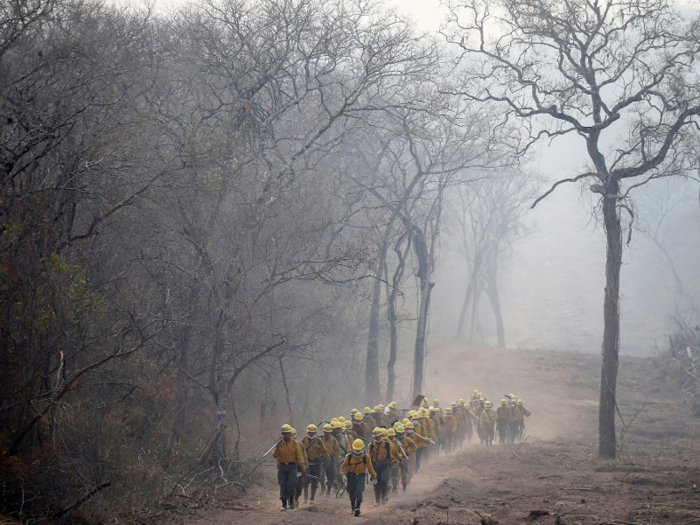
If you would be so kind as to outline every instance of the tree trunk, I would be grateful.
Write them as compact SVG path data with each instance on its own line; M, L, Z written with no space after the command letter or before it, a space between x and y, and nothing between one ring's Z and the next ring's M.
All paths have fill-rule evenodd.
M434 284L430 282L429 257L422 230L414 226L413 244L419 267L417 274L419 281L420 290L416 337L414 351L414 371L412 395L413 398L421 393L424 374L424 366L425 346L430 297L432 288Z
M478 251L475 255L474 266L471 273L469 282L460 314L455 339L459 341L463 339L464 328L467 316L469 304L473 294L476 281L480 267L482 258Z
M497 346L500 348L505 348L505 336L504 327L497 284L497 269L495 265L488 271L488 289L487 294L490 300L494 314L496 323L497 339Z
M479 322L478 315L478 309L480 300L481 292L481 288L478 281L476 281L474 287L473 300L471 316L469 335L469 341L474 343L475 339L475 335L477 332L477 326Z
M395 302L396 300L396 294L393 290L388 300L388 308L387 315L390 331L390 350L389 359L387 365L387 385L386 402L390 403L394 395L395 379L395 370L394 370L397 357L397 318Z
M424 363L427 323L431 290L435 283L430 283L428 279L420 279L420 285L421 289L419 307L417 332L414 351L414 375L412 397L414 398L421 393L424 373Z
M618 368L620 327L619 322L619 301L620 275L622 256L622 236L620 220L617 207L618 182L615 180L608 184L605 190L607 195L603 197L603 214L607 245L606 254L606 281L604 303L604 331L602 347L602 362L600 392L599 425L599 455L603 458L612 459L616 458L616 442L615 423L616 401L616 383Z
M392 278L392 286L388 294L388 302L387 315L390 331L390 354L387 366L387 386L386 403L393 401L396 376L394 370L397 357L397 325L396 302L399 286L403 277L405 266L405 260L407 253L403 253L400 246L405 238L401 237L394 247L394 250L398 258L398 263ZM410 243L407 243L406 251L410 249Z
M365 375L365 400L367 405L374 404L380 395L379 372L379 316L382 285L381 277L386 261L388 246L388 242L392 226L388 225L379 249L377 270L374 282L371 305Z

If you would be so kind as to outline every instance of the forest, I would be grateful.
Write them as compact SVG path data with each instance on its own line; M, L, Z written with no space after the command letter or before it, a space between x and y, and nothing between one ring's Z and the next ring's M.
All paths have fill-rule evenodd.
M615 457L615 383L620 332L619 289L623 250L639 221L635 190L658 178L697 179L700 102L700 23L664 0L636 0L632 2L445 1L449 13L443 34L421 33L409 19L374 0L205 0L162 12L147 4L122 6L94 0L0 0L0 487L0 513L26 524L82 519L92 523L166 500L183 477L202 472L197 482L212 488L248 476L283 420L300 424L335 411L395 400L405 405L424 389L431 302L443 249L461 261L458 321L448 337L482 343L480 316L493 319L496 347L507 347L498 274L528 232L525 213L563 183L577 184L589 197L606 239L604 318L600 456ZM589 157L581 171L547 182L531 164L534 144L573 135ZM662 212L648 227L662 250L665 227ZM502 36L493 31L494 17L503 25ZM684 301L694 288L683 281Z

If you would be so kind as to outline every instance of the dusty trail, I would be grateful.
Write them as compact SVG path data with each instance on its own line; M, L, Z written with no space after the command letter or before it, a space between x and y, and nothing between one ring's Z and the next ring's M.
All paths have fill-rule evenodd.
M619 459L613 462L598 460L596 435L599 356L559 352L470 349L447 344L428 362L428 394L446 401L466 396L476 387L497 402L506 389L523 398L534 415L527 421L529 438L519 449L498 445L487 448L472 443L453 455L436 457L419 471L407 493L392 497L387 506L374 508L372 486L366 490L362 518L351 517L347 495L340 499L320 497L316 505L281 513L273 463L264 467L261 481L223 506L173 513L167 521L190 525L319 525L360 523L390 525L476 525L487 513L500 523L583 524L700 523L700 453L696 452L694 424L675 392L667 392L662 384L656 383L648 360L622 357L619 381L619 406L628 424L639 407L644 407L628 429Z

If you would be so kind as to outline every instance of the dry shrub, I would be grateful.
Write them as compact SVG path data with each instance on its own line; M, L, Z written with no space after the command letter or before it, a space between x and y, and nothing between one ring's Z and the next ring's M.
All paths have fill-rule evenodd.
M677 330L669 339L669 345L665 350L658 353L653 362L659 373L659 379L682 390L690 404L695 415L700 417L700 323L700 312L694 310L691 315L686 318L676 320Z

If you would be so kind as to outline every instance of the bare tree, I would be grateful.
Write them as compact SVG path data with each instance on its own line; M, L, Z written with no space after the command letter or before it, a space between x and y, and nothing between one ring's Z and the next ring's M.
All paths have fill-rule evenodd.
M467 173L467 179L456 187L447 201L451 220L456 230L455 239L457 250L467 264L468 283L457 326L456 339L462 339L470 305L472 310L469 336L472 340L477 329L477 320L480 291L485 292L489 299L496 323L497 343L500 348L505 348L505 329L502 317L498 289L497 270L504 264L516 241L522 237L526 229L523 223L523 218L531 201L536 195L539 185L535 178L515 168L506 169L490 174Z
M633 189L655 178L687 173L696 156L689 156L685 147L697 128L700 101L695 64L700 48L697 21L688 21L665 0L545 2L539 0L491 2L446 1L451 13L447 38L464 51L471 81L453 90L469 98L502 104L506 118L524 122L523 152L537 140L575 134L583 140L590 164L577 173L556 182L535 204L564 182L586 182L590 191L600 196L598 202L606 237L606 278L599 422L599 455L608 459L616 456L615 413L620 329L619 318L619 293L623 243L622 212L634 217L630 194ZM497 29L491 25L497 20L502 25Z

